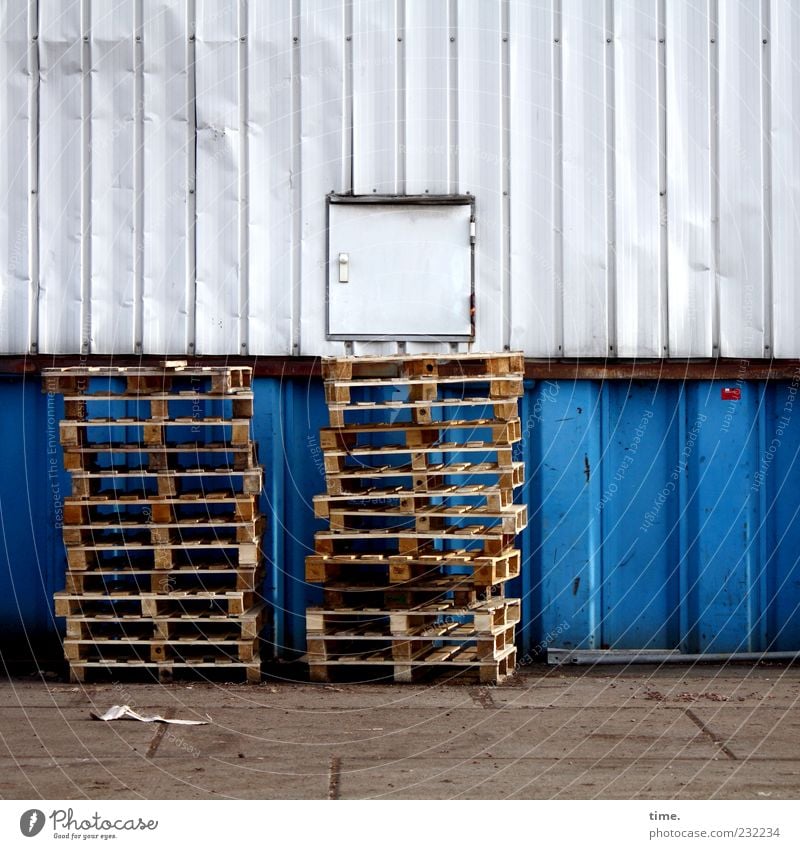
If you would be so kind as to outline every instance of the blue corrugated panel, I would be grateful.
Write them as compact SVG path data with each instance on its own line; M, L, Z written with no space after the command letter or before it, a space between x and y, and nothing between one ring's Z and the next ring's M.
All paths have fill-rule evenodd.
M521 408L523 439L516 453L526 461L528 480L520 495L530 506L530 525L520 537L526 573L508 592L523 596L522 649L526 654L536 647L680 648L687 651L800 650L800 491L796 483L800 437L800 377L796 383L740 383L741 400L722 399L723 383L557 381L529 383ZM6 640L53 634L52 593L63 586L64 556L57 523L60 499L69 492L69 479L61 470L57 423L63 408L60 398L41 395L38 383L10 378L0 383L5 436L0 445L0 496L3 563L0 569L0 627ZM327 420L321 383L316 381L257 379L254 428L265 473L263 508L269 523L265 542L268 564L265 594L275 607L275 639L278 653L286 658L304 649L304 610L308 601L319 602L320 588L304 584L304 557L312 548L314 530L324 525L313 518L312 496L325 490L318 430Z

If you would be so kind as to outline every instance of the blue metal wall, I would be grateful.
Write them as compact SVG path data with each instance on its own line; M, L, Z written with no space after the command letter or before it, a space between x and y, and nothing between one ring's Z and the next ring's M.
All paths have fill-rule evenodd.
M530 505L531 522L522 537L525 577L509 590L524 597L522 651L544 646L596 648L674 648L690 651L800 650L800 490L796 479L800 446L800 375L794 382L740 383L741 400L723 400L721 382L529 382L521 407L523 438L517 452L527 462L528 482L521 495ZM69 492L69 478L61 472L57 425L63 409L61 399L41 394L38 380L0 379L4 439L0 440L0 528L3 550L0 566L0 634L3 648L10 656L23 640L53 633L59 624L52 617L52 592L63 587L64 555L57 525L60 499ZM310 498L325 487L317 430L327 419L319 381L257 379L255 433L265 471L264 511L269 518L266 547L270 565L265 593L275 606L275 640L284 657L303 649L305 603L319 600L319 589L303 584L303 562L317 527Z

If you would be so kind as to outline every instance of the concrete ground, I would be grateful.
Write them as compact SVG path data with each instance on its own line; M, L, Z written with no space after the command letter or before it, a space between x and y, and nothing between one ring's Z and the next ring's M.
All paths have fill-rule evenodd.
M532 667L504 687L280 683L274 680L258 686L205 684L73 684L27 679L0 681L0 797L5 798L525 798L798 798L800 789L800 668L774 665L703 667L568 668ZM210 725L189 727L91 721L88 712L124 702L143 712L160 712L183 718L212 718Z

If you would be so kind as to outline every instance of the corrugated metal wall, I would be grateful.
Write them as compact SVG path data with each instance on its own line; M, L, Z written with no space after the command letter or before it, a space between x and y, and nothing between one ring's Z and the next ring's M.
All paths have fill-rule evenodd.
M525 461L528 481L520 497L529 504L531 523L521 536L525 577L508 591L523 596L522 647L675 648L691 651L800 650L800 505L795 475L800 453L800 372L792 382L739 382L741 401L722 400L720 381L678 382L529 381L522 403L522 441L518 452ZM63 412L62 398L41 394L38 381L0 380L0 407L7 412L0 448L0 527L3 549L0 559L0 636L8 657L23 651L23 639L55 634L51 594L64 586L65 555L56 522L70 482L62 472L57 423ZM304 582L304 557L312 549L314 529L324 527L313 515L311 496L324 490L324 473L318 435L327 413L320 381L257 379L254 429L266 475L261 507L268 519L266 596L275 607L275 639L279 655L288 656L305 645L305 604L320 600L320 589Z
M477 341L479 349L521 348L530 356L607 357L797 357L800 353L798 293L800 170L800 10L789 0L188 0L4 0L0 1L0 327L0 351L61 353L316 354L341 350L342 343L325 342L325 193L473 193L477 200Z

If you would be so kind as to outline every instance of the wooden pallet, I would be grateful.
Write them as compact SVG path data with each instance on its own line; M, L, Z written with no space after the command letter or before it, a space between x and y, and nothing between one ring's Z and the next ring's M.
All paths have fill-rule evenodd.
M85 497L98 494L104 484L123 484L140 482L144 487L148 482L155 483L159 496L178 496L185 484L198 483L204 485L202 489L230 481L233 487L235 481L240 485L242 494L254 494L262 492L263 476L261 467L244 470L220 467L212 469L178 469L157 470L141 469L120 471L116 468L104 469L100 471L73 471L72 476L72 496Z
M456 409L461 410L476 409L483 411L488 407L492 409L495 422L500 423L517 418L519 414L517 398L503 399L484 397L466 397L420 401L379 401L375 400L352 403L332 404L328 405L330 426L336 428L345 427L345 421L353 412L379 414L395 414L400 411L409 411L412 424L429 424L435 421L434 411ZM484 421L486 417L479 413L477 420Z
M429 578L442 574L442 570L472 570L457 577L471 580L476 587L491 587L517 577L520 573L521 556L518 549L511 549L497 556L474 556L464 549L451 552L437 551L425 556L415 558L409 555L365 554L323 555L310 555L305 560L305 578L308 583L319 583L336 582L350 575L357 569L361 574L366 569L380 569L382 574L388 574L389 582L401 584L421 578Z
M92 381L119 379L125 379L127 392L132 394L151 391L169 391L173 385L188 380L196 388L195 384L207 383L215 394L234 394L252 389L252 368L248 366L190 366L186 361L166 361L161 367L135 366L76 366L42 369L42 391L60 394L76 394L88 392Z
M161 661L157 662L136 660L124 661L91 661L87 660L71 661L69 665L70 679L73 683L84 683L93 674L113 674L116 678L121 674L134 674L137 678L142 676L155 677L161 683L169 683L180 673L191 673L204 679L210 675L222 674L227 675L245 673L247 683L260 683L262 679L261 662L260 656L249 662L236 661L225 658L218 658L210 662L204 661Z
M162 640L169 640L195 635L211 639L232 635L234 639L248 640L259 637L267 621L267 609L265 604L258 603L239 615L229 615L225 613L182 613L157 617L147 617L136 615L117 616L107 613L94 616L78 614L69 616L66 620L66 634L68 638L83 640L109 636L121 638L128 636L140 637L147 636Z
M352 628L336 634L307 635L307 659L309 663L324 663L367 653L372 654L389 649L394 662L406 663L423 659L436 649L445 648L454 653L464 649L475 647L480 661L501 659L508 648L514 645L515 625L509 625L490 634L480 632L470 623L457 623L453 622L413 630L406 634L383 635Z
M67 570L65 581L65 591L70 594L101 593L108 591L109 583L117 588L131 584L139 591L161 593L183 588L190 582L199 587L209 589L213 586L217 590L260 590L264 577L263 564L232 567L227 563L198 566L194 564L170 569L145 569L129 563L116 561L112 568L96 568L90 571Z
M505 421L499 422L493 419L452 420L417 424L409 422L348 423L346 427L329 427L320 429L320 444L322 449L340 449L345 450L357 444L359 437L383 436L389 434L393 439L404 440L406 445L423 445L435 442L440 439L443 432L452 435L466 431L468 439L476 439L485 433L491 443L498 445L509 445L521 440L521 423L519 417L513 417Z
M422 530L397 530L391 529L369 530L340 530L320 531L315 534L314 547L317 554L342 554L352 550L353 543L365 543L374 548L378 545L382 546L381 550L390 556L394 554L423 554L436 549L436 543L460 547L467 543L471 544L468 550L476 556L485 555L497 555L513 546L515 534L502 533L502 530L477 525L463 527Z
M136 568L151 568L155 570L164 570L177 568L185 562L185 557L196 557L200 563L203 557L225 561L232 568L258 565L264 559L259 541L241 543L214 539L190 541L172 541L168 543L137 542L83 543L79 545L68 545L66 551L68 568L73 571L93 570L103 565L107 556Z
M524 355L519 352L495 353L456 353L449 355L444 353L412 355L366 356L330 358L322 358L322 375L325 380L349 380L361 377L368 379L375 377L401 378L412 375L462 375L476 372L490 374L524 374Z
M140 639L65 639L63 644L65 657L68 661L105 661L128 662L137 660L158 662L167 661L201 661L212 662L217 659L226 659L251 662L259 657L260 639L238 640L234 638L209 640L192 636L174 640Z
M419 472L442 464L439 459L439 455L456 454L455 458L449 457L443 465L453 466L465 461L458 459L464 454L470 457L470 462L476 465L480 463L491 463L499 468L510 468L513 463L513 449L509 447L497 447L492 449L476 451L445 450L441 451L435 448L427 450L406 449L401 452L388 452L377 450L368 454L360 454L356 452L324 452L323 459L326 475L334 476L361 469L409 467ZM383 465L378 465L379 461L394 460ZM488 458L494 454L494 462ZM411 460L401 459L407 457Z
M251 443L250 432L251 420L247 418L225 418L218 416L200 418L189 416L178 417L173 419L152 418L146 419L125 416L112 418L108 417L95 417L88 419L64 419L59 422L59 435L61 445L66 448L81 447L87 444L90 431L97 429L140 428L141 438L134 441L144 446L164 446L169 444L167 441L168 433L176 429L189 429L193 433L200 433L209 428L225 428L230 430L229 444L233 446L247 446ZM181 441L179 433L174 440L186 442L185 436Z
M473 679L485 684L500 684L516 672L516 648L510 645L500 659L481 659L476 648L469 646L456 650L445 648L434 648L428 654L409 661L398 661L393 655L391 649L341 656L333 660L317 661L306 656L310 680L317 682L327 682L338 679L345 672L358 672L361 676L382 677L386 669L396 683L412 683L427 680L434 675L439 682L448 680L460 682Z
M355 389L360 396L362 390L390 389L394 392L403 391L407 402L432 402L443 399L441 393L456 387L464 387L468 385L476 387L487 384L489 400L504 400L521 396L523 392L523 379L521 375L504 375L476 374L474 375L436 376L427 375L396 378L368 378L345 380L330 380L325 382L325 398L330 407L353 403L352 394Z
M349 631L366 623L372 631L379 634L406 635L417 632L421 629L442 627L442 623L469 621L473 623L475 631L486 634L493 634L520 621L521 603L519 599L500 598L485 601L473 606L459 607L448 601L427 603L400 610L360 607L329 609L314 607L307 608L307 634L312 635L343 635L342 631Z
M227 516L234 521L245 521L255 519L258 514L258 495L224 491L215 493L189 493L172 496L162 496L150 494L126 492L114 494L102 493L86 496L69 496L64 499L64 525L88 523L101 509L110 508L125 512L126 516L148 515L155 523L177 521L188 516L195 517L199 515L217 518Z
M355 582L340 582L326 583L323 587L323 606L327 609L336 609L350 605L361 605L369 598L369 603L381 608L403 610L423 602L436 603L445 601L460 606L466 606L480 603L486 596L485 589L476 586L468 580L459 580L459 576L446 576L427 580L421 580L399 584L368 585Z
M441 483L432 484L427 480L425 490L416 490L407 486L390 486L376 487L371 485L363 486L363 481L356 480L340 487L335 483L333 488L341 491L315 497L315 508L326 514L337 506L345 506L349 504L384 504L389 506L402 504L428 506L433 498L445 505L450 504L452 499L475 499L491 509L502 510L513 504L514 486L500 486L496 483L486 484L475 484L467 482L461 484Z
M454 485L447 478L466 478L462 485L465 489L473 486L471 479L476 478L480 480L491 478L490 483L496 489L510 491L524 484L524 463L514 462L507 466L501 466L496 463L448 463L436 464L423 469L416 469L408 465L375 467L371 468L352 466L340 472L326 473L327 495L335 495L357 492L352 486L364 487L364 482L379 480L406 478L410 480L409 492L419 495L423 493L438 494L437 487ZM459 491L453 491L451 495L461 495Z
M257 449L254 441L245 445L235 446L219 443L194 443L164 446L150 446L127 443L116 444L110 443L90 443L75 447L65 448L63 452L64 468L68 471L98 471L100 467L100 458L106 457L106 467L110 457L121 456L126 458L126 462L130 462L129 458L136 457L140 460L137 464L153 471L166 470L182 458L190 457L198 459L197 465L212 469L222 466L231 466L237 470L254 469L258 467ZM199 462L202 456L203 462Z
M187 404L191 402L191 419L199 421L212 417L221 418L253 418L253 393L242 393L235 395L190 392L174 394L165 393L131 394L116 394L107 392L65 396L64 404L65 418L69 420L87 420L95 417L90 414L90 409L102 412L110 409L111 404L125 403L125 416L131 416L131 405L136 411L135 417L156 420L185 417ZM209 412L205 404L213 404L214 413ZM222 413L219 408L228 409Z
M375 504L363 506L359 503L335 503L332 507L327 500L320 505L320 509L324 510L330 520L331 529L338 530L356 526L360 519L384 519L393 523L397 528L412 518L417 521L417 528L434 526L436 522L445 523L451 521L467 521L501 528L503 533L519 534L527 525L527 506L523 504L511 504L504 508L497 509L484 504L479 505L459 504L454 505L428 504L421 503L423 499L407 499L404 503L394 506ZM319 516L315 499L315 515Z
M225 518L196 517L170 522L143 521L143 517L125 518L119 516L99 517L87 522L63 524L63 538L66 545L80 545L99 543L123 542L132 539L148 540L154 544L163 544L182 542L192 545L198 534L212 535L215 540L240 543L257 542L263 534L266 526L264 518L259 515L249 520L232 520Z
M103 616L118 618L139 615L146 618L153 618L174 615L183 612L190 614L212 610L230 616L240 616L257 602L257 592L246 590L215 592L194 590L165 593L143 593L121 592L72 594L65 592L55 592L55 615L65 617L80 617L96 619ZM121 612L116 612L121 608L126 608Z

